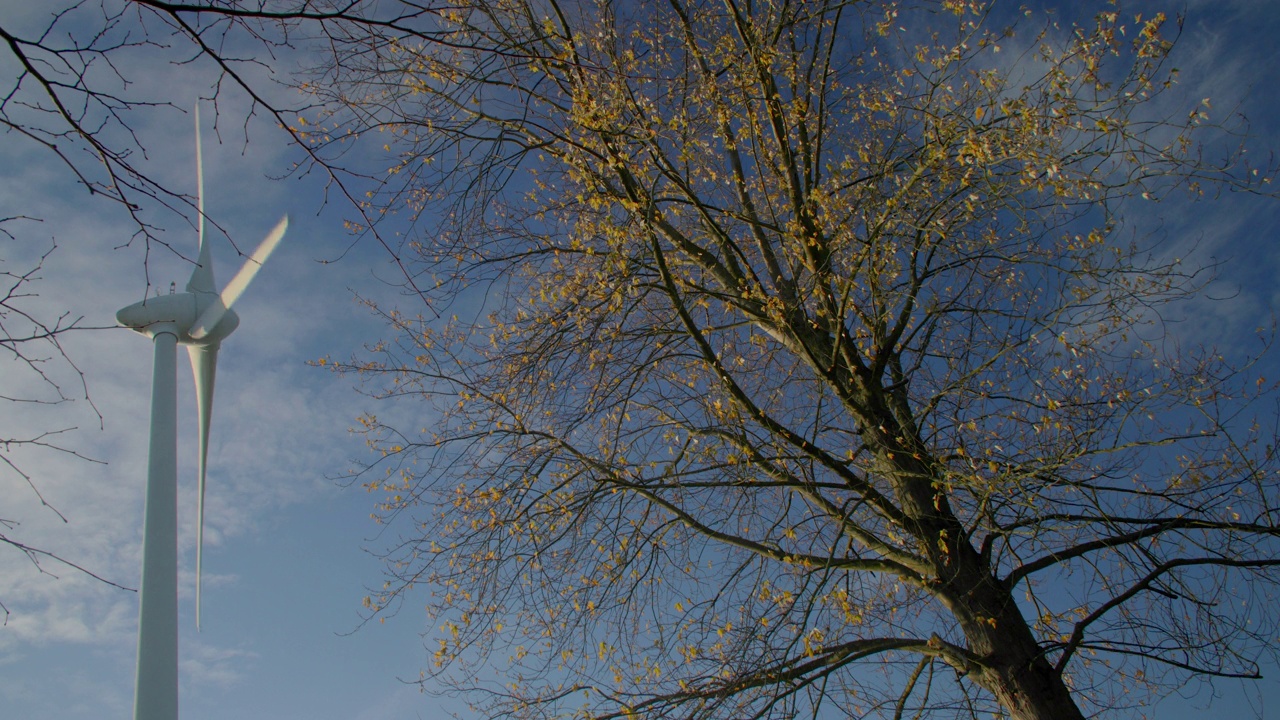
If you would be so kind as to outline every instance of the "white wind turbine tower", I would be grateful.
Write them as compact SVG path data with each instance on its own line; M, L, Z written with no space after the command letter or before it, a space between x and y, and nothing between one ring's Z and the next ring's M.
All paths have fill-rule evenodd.
M140 620L135 697L135 720L176 720L178 714L177 511L176 344L187 345L194 374L198 416L198 468L196 578L196 621L199 628L206 464L216 361L220 342L238 326L239 318L231 308L284 235L288 222L287 215L279 222L220 293L215 287L210 249L205 237L203 174L197 106L196 113L197 204L199 249L197 263L184 292L147 298L117 312L118 323L152 338L154 347L149 460L145 507L142 581L140 588Z

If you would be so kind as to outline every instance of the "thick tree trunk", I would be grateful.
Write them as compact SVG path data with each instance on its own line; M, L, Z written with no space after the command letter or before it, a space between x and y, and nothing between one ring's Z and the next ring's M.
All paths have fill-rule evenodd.
M1047 662L1041 661L1028 667L1024 665L1020 670L1012 668L991 680L990 689L1015 720L1083 720L1084 716L1075 704L1061 678Z
M963 580L956 578L955 585L967 586L966 607L954 609L964 631L970 651L979 657L982 665L973 672L973 680L993 694L1015 720L1084 720L1062 677L1042 654L1040 646L1009 592L990 575L989 568L962 560L961 565L969 565L960 573L970 576ZM965 542L961 554L967 549L972 555L969 561L981 559Z
M944 490L936 483L926 455L918 449L899 447L882 455L882 462L894 482L896 495L909 521L908 530L917 538L920 548L933 565L940 591L939 595L958 622L975 663L957 669L993 695L1015 720L1084 720L1060 673L1049 663L1008 587L998 580L987 559L970 544L964 526L954 514Z

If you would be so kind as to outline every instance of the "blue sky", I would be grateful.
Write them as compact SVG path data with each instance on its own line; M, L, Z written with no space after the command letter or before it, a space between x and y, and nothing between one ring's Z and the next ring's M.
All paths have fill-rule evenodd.
M341 379L305 364L325 354L345 356L383 331L352 299L351 289L390 300L395 272L382 250L358 245L350 254L338 207L325 207L317 178L277 180L295 157L277 132L260 118L251 123L246 147L234 98L227 98L220 142L205 115L206 210L248 249L287 211L293 222L284 243L237 307L242 325L224 345L219 367L210 454L202 633L194 628L194 406L187 362L179 360L181 611L181 694L184 720L212 718L341 720L437 718L452 710L468 718L463 703L427 697L398 678L415 678L428 659L419 634L433 629L413 606L386 620L361 626L361 599L381 581L378 561L362 550L385 542L369 517L375 497L332 480L364 455L364 443L346 430L363 411L406 418L414 428L430 423L424 406L376 404ZM0 472L0 516L22 521L14 537L59 554L126 585L138 585L151 344L126 330L83 332L67 341L104 423L84 401L52 408L4 406L0 429L78 426L69 444L101 465L54 453L14 454L67 523L43 506L21 477ZM49 561L43 575L18 553L0 547L0 599L11 613L0 637L0 715L26 720L130 717L138 598ZM190 265L171 253L123 245L135 229L119 207L89 196L49 155L11 135L0 135L0 217L22 214L42 219L8 226L18 240L0 237L0 256L9 270L27 267L56 240L31 307L84 316L86 325L111 326L116 309L140 299L148 274L156 287L185 283ZM1274 202L1233 196L1216 205L1152 207L1149 217L1198 253L1224 261L1215 292L1229 300L1189 312L1179 330L1188 341L1240 342L1275 314L1279 215ZM1272 95L1277 56L1270 42L1280 28L1280 5L1260 1L1192 2L1178 57L1187 97L1213 97L1217 109L1240 104L1263 144L1280 140L1280 106ZM151 154L145 164L177 190L195 193L192 126L189 114L163 108L136 118ZM1215 715L1276 712L1280 706L1280 669L1269 668L1269 677L1247 694L1233 681L1189 688L1148 713L1165 718L1196 718L1212 699ZM161 66L140 71L177 108L190 108L207 86L199 69ZM222 282L242 263L229 243L215 234L215 269ZM174 246L195 253L195 232L172 216L159 218ZM0 0L6 27L40 13L24 0ZM0 390L29 380L0 366ZM0 51L0 74L12 76L12 60ZM63 370L58 378L73 391L78 380Z

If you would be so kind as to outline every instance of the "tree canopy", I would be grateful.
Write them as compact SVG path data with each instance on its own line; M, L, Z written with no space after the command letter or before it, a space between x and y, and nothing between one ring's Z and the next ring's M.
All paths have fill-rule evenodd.
M376 123L395 136L401 157L373 207L452 214L438 237L416 237L406 254L433 282L425 319L388 312L396 332L374 357L346 366L379 377L388 395L435 398L443 420L420 433L365 420L394 473L368 482L386 493L385 519L419 524L390 557L391 585L370 603L380 610L417 584L434 588L429 606L442 622L436 668L465 680L497 660L511 684L495 694L500 713L582 712L595 717L788 717L827 710L837 714L996 711L1016 717L1081 717L1192 673L1251 675L1275 628L1255 607L1226 600L1270 588L1276 577L1275 474L1269 434L1238 415L1254 388L1219 357L1163 343L1159 307L1197 292L1203 279L1125 222L1131 201L1199 193L1205 183L1250 181L1237 155L1209 163L1194 139L1205 108L1164 110L1172 20L1104 9L1089 22L1005 18L986 4L726 3L565 6L485 3L441 13L435 35L351 47L314 86L336 113L332 122Z
M1270 167L1253 168L1230 128L1210 121L1211 100L1180 95L1170 61L1179 19L1113 3L1035 10L976 1L560 3L555 1L166 3L136 0L252 92L226 46L307 48L307 70L292 80L311 105L297 114L274 110L308 156L300 170L325 171L356 204L351 230L377 237L400 261L409 293L401 308L374 307L389 322L386 342L330 367L360 374L384 398L424 400L420 425L361 418L376 457L360 475L402 541L386 555L387 585L366 602L374 615L425 602L433 621L431 678L487 691L478 702L490 716L757 718L820 716L1076 718L1141 704L1193 676L1256 677L1278 631L1264 604L1277 589L1279 499L1271 386L1240 357L1181 341L1162 320L1169 307L1201 298L1210 270L1185 263L1168 240L1143 230L1144 205L1232 189L1266 191Z

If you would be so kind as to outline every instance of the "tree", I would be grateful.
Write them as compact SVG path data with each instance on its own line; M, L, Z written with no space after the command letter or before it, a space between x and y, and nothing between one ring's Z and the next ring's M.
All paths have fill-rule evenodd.
M381 516L405 529L372 611L391 611L424 584L440 626L434 675L482 686L486 663L504 666L489 712L514 717L792 717L808 713L1069 718L1132 705L1193 675L1255 677L1277 627L1255 600L1275 592L1277 556L1275 426L1255 409L1266 383L1212 350L1186 348L1168 335L1160 313L1203 289L1206 271L1186 266L1129 220L1142 203L1255 182L1238 149L1214 161L1196 138L1208 107L1174 105L1169 17L1101 5L1092 20L1007 18L993 3L671 3L659 4L475 2L441 8L412 30L330 29L334 53L307 86L331 113L310 119L317 143L382 130L400 156L367 204L377 212L446 216L435 232L415 234L401 255L435 285L422 316L384 310L394 338L337 369L362 373L388 396L432 399L440 416L415 433L370 416L362 422L382 459L367 471L367 488L386 493Z
M1229 354L1182 345L1161 319L1171 306L1200 297L1208 271L1186 265L1140 225L1143 204L1224 187L1258 190L1269 176L1208 122L1208 104L1179 98L1168 61L1176 20L1099 2L1095 17L1028 13L980 1L566 3L484 0L445 3L328 1L180 3L134 0L128 10L155 22L277 117L308 155L299 171L322 170L357 204L352 227L394 251L420 314L380 308L395 335L368 355L329 365L365 375L386 397L428 399L437 410L417 433L370 415L362 423L380 457L363 475L404 540L387 555L388 584L367 601L372 614L391 612L425 583L440 630L433 676L491 690L490 716L699 717L885 716L1067 718L1134 705L1190 676L1255 677L1277 631L1264 606L1278 580L1275 424L1258 403L1272 388ZM313 70L295 81L315 105L300 118L273 107L242 68L259 52L306 47ZM391 167L371 169L377 147L394 156ZM502 667L503 685L488 685L484 668Z

